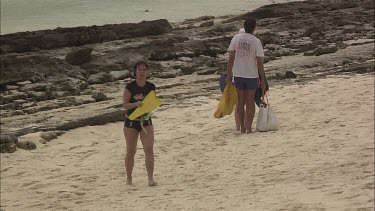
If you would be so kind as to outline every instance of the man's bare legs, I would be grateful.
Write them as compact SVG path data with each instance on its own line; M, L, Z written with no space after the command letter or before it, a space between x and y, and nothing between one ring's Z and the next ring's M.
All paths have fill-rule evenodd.
M246 101L246 99L245 90L242 90L237 88L238 99L237 112L240 125L240 129L242 133L245 133L246 131L244 119L245 113L244 108Z
M140 136L140 137L143 147L145 155L145 163L148 176L148 185L150 186L154 186L158 184L154 181L153 175L154 169L154 152L153 148L154 144L154 133L153 126L151 125L148 126L146 126L145 129L147 132L141 131Z
M127 184L130 185L132 184L132 173L134 165L134 158L136 153L137 145L137 141L139 132L137 130L130 128L124 127L124 129L123 130L126 142L126 149L127 149L126 153L125 162L125 166L127 177Z
M246 133L252 133L252 125L255 113L255 96L256 90L254 89L250 90L246 90L245 92L246 98L246 112L245 121Z

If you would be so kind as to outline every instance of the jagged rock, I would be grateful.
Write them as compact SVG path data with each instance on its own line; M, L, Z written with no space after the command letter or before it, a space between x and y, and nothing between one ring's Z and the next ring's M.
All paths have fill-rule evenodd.
M43 139L41 139L38 141L42 144L47 144L47 141Z
M66 55L65 59L69 64L76 65L80 65L87 62L91 59L91 53L93 49L94 48L88 47L84 47L86 48L77 48L72 50Z
M272 44L269 44L265 45L265 48L271 50L280 50L282 47L280 45Z
M311 37L312 40L317 40L321 38L322 37L322 33L317 32L313 32L310 37Z
M257 36L261 41L263 45L270 44L278 44L278 45L282 44L281 39L280 41L280 36L279 36L275 33L273 32L268 31L261 33L257 34Z
M117 71L121 71L122 67L121 69L121 65L113 64L107 64L105 65L104 65L99 68L99 72L106 72Z
M63 77L63 78L55 80L54 82L57 89L57 90L62 91L73 91L86 89L88 87L88 83L79 79L68 77Z
M297 49L296 53L300 53L309 51L314 49L317 48L317 44L310 41L302 40L294 40L289 43L285 45L286 48Z
M189 67L181 67L182 74L185 75L190 75L198 70L196 67L191 67L187 66Z
M181 23L184 24L191 23L193 22L206 21L216 18L213 16L202 16L197 18L191 19L186 19Z
M86 44L97 43L127 38L151 35L157 35L172 31L172 28L168 21L164 19L149 21L143 21L139 23L109 24L101 26L78 27L70 28L59 28L52 30L42 30L35 32L25 32L3 35L1 36L2 44L0 48L1 53L12 53L16 52L19 53L33 51L40 49L49 49L73 46L81 46Z
M16 151L16 143L4 143L0 144L0 153L12 153Z
M100 72L89 76L88 81L89 84L100 84L108 82L112 82L114 80L112 75L108 73L104 72Z
M60 107L68 107L80 105L83 103L79 101L76 101L78 100L74 97L68 97L64 98L64 101L60 103Z
M157 74L157 77L160 78L175 78L182 73L180 71L180 73L177 71L173 71L175 72L165 72Z
M311 51L306 52L302 55L307 56L311 56L315 55L314 51L311 50Z
M1 134L0 137L0 152L3 153L12 153L16 151L16 145L18 141L18 138L14 136L5 134Z
M285 78L297 78L297 75L292 71L286 71L285 76Z
M283 48L278 50L272 51L268 51L264 54L267 55L269 57L275 58L276 57L288 56L295 55L295 52L292 50L287 48Z
M19 86L10 85L6 85L6 90L15 90L19 89Z
M148 59L155 61L166 61L176 59L178 57L175 52L171 52L170 49L159 49L152 52L150 54L150 58Z
M21 81L23 82L18 82L17 85L19 86L23 86L33 83L30 81Z
M207 68L209 67L205 68L204 69L197 72L198 75L208 75L216 73L218 70L218 68L216 67Z
M30 81L34 83L40 82L40 84L44 84L47 77L52 77L58 75L67 75L76 78L83 78L82 73L84 70L78 67L69 64L65 61L57 58L50 58L46 56L42 55L14 54L8 54L6 55L1 55L0 58L2 66L1 68L2 74L0 80L0 84L14 84L19 82ZM25 87L29 86L30 84L19 88L22 89L26 89ZM41 90L34 90L37 91L43 91Z
M47 92L35 92L33 91L28 93L29 97L30 97L36 100L37 101L44 101L48 99L48 97L49 97Z
M92 98L94 98L96 102L108 100L108 97L103 93L98 92L94 92L93 94L92 92Z
M320 47L315 50L314 51L314 55L318 56L321 55L326 54L333 53L337 51L338 51L338 47L335 45L329 45L331 46Z
M212 21L207 21L200 24L199 26L202 27L207 27L214 26L214 21L210 20Z
M28 141L20 141L16 144L17 148L18 148L26 150L32 150L36 149L36 146L34 142Z
M49 142L50 141L57 138L58 135L54 132L44 132L40 134L40 137L44 140Z
M131 77L131 75L129 71L128 70L125 70L121 71L112 71L108 73L112 76L112 78L115 80L123 80L129 77Z
M0 144L9 143L16 143L18 142L18 138L14 136L5 134L0 134Z

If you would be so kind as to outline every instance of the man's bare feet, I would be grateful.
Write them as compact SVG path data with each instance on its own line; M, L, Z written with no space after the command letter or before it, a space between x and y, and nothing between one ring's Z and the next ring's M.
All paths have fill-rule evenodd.
M246 130L247 135L248 134L252 133L252 129L247 129L249 130Z
M132 179L133 178L129 177L127 179L127 185L132 185Z
M157 186L158 185L157 182L156 182L152 180L148 182L148 185L151 186Z

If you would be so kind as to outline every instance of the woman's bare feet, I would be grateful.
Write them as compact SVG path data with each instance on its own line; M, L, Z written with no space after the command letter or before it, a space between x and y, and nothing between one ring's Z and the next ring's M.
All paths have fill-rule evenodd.
M158 185L157 182L156 182L152 180L151 179L148 183L149 186L157 186Z
M128 177L127 180L127 185L132 185L132 177Z

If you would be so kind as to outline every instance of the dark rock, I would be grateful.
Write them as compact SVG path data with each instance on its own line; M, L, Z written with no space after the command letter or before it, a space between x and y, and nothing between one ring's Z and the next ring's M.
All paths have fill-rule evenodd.
M23 86L33 83L30 81L24 81L22 82L18 82L17 85L19 86Z
M74 97L65 97L63 102L60 103L60 107L68 107L80 105L83 103L79 101L76 101L78 100Z
M87 62L91 59L91 53L93 49L94 48L88 47L84 47L86 48L77 48L72 50L66 55L65 59L69 64L76 65L80 65Z
M57 138L59 136L54 132L44 132L40 134L40 137L44 140L49 142L50 141Z
M54 80L54 83L58 91L74 91L86 89L88 87L88 83L79 79L68 77L63 77L60 79Z
M18 138L14 136L5 134L1 134L0 137L0 144L9 143L16 143L18 142Z
M82 73L83 70L80 68L69 64L65 61L60 59L54 58L50 58L46 56L40 55L16 54L10 54L6 55L1 55L0 58L2 67L1 68L2 74L0 80L0 84L14 84L19 82L30 81L34 83L41 82L39 83L44 84L47 77L51 77L59 75L67 75L76 78L83 78ZM32 84L25 84L22 88L23 88ZM36 91L43 91L41 90L33 90Z
M108 73L112 76L112 78L115 80L123 80L127 78L131 77L131 75L129 71L128 70L125 70L121 71L112 71Z
M282 44L281 40L280 39L280 35L279 37L276 33L267 31L267 32L257 34L257 36L261 41L263 45L270 44L278 44L278 45Z
M197 18L191 19L186 19L181 23L184 24L190 23L194 22L205 21L211 20L215 18L214 16L202 16Z
M103 93L98 92L94 92L92 95L92 98L95 99L96 102L108 100L108 97Z
M187 66L189 67L181 67L182 74L185 75L190 75L198 70L197 69L196 67L191 67Z
M315 55L314 51L309 51L307 52L306 52L302 55L307 56L311 56Z
M219 69L215 67L207 68L209 67L205 68L204 69L197 72L198 75L208 75L216 73L218 70Z
M100 72L89 76L88 80L89 84L100 84L108 82L112 82L114 80L112 75L108 73L104 72Z
M265 45L265 48L271 50L280 50L282 47L280 45L272 44L269 44Z
M212 21L207 21L200 24L199 26L202 27L207 27L214 26L214 21L210 20Z
M173 30L171 26L165 18L160 20L148 21L143 21L139 23L109 24L101 26L78 27L70 28L59 28L52 30L42 30L35 32L25 32L3 35L1 36L2 44L0 48L1 53L13 53L15 52L20 53L24 52L35 51L38 49L49 49L73 46L81 46L87 44L123 39L134 37L153 35L159 35Z
M19 89L19 86L10 85L6 85L6 90L15 90Z
M149 59L155 61L165 61L172 60L178 58L178 57L175 52L170 51L170 49L159 49L152 52L151 51L150 55Z
M0 143L0 153L14 153L16 150L16 143Z
M17 148L18 148L26 150L32 150L36 149L36 147L35 143L34 143L30 141L20 141L16 144Z
M297 78L297 75L292 71L286 71L285 76L285 78Z
M122 69L120 65L114 64L109 64L102 66L99 68L99 72L107 72L116 71L120 71Z
M326 54L333 53L337 51L338 51L338 47L335 45L329 45L331 46L321 47L320 47L315 50L314 51L314 55L318 56L321 55Z
M42 144L47 144L47 141L43 139L41 139L38 141Z
M285 45L286 48L297 49L296 53L299 53L309 51L314 49L317 48L317 44L310 41L300 40L294 40L289 43Z
M44 101L48 99L48 96L46 92L29 92L29 96L37 101Z
M318 32L313 32L310 37L311 37L312 40L317 40L321 38L322 36L322 34Z
M183 73L181 72L183 71L172 71L170 72L166 72L158 73L157 76L159 78L175 78Z

